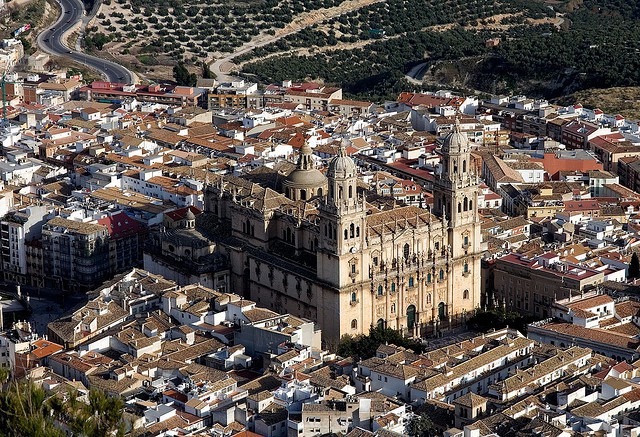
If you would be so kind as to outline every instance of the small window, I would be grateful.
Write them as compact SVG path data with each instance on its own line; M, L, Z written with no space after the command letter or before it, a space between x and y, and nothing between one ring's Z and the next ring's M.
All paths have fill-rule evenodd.
M428 273L427 276L427 283L431 283L432 281L432 277L431 273Z
M443 280L444 278L444 271L442 268L439 273L439 280Z
M469 299L469 290L467 289L466 288L463 292L463 299Z
M357 300L357 296L356 292L352 292L351 296L351 300L352 302L356 302Z
M377 292L379 296L383 295L383 286L381 285L379 285L377 289Z
M408 284L409 282L409 287L413 287L414 285L414 279L412 276L410 277L409 278Z
M469 272L469 268L468 263L465 262L463 266L463 271L464 273L468 273Z
M410 253L410 247L408 243L407 242L404 246L403 251L403 255L406 261L409 257Z
M396 286L395 282L392 282L391 285L391 291L393 294L396 290Z
M465 235L463 240L463 244L466 246L468 246L469 242L469 237L466 235Z
M351 329L357 329L357 324L358 324L356 319L353 319L351 322Z
M373 257L373 262L374 266L378 266L378 257Z

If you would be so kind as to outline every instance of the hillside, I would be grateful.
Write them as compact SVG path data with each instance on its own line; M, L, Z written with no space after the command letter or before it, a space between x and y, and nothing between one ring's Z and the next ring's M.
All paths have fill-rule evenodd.
M595 89L588 89L579 91L560 100L559 102L566 105L580 103L586 107L599 108L608 113L619 113L623 115L627 118L636 119L640 119L640 87L613 87L615 88Z
M457 0L411 2L407 0L388 0L315 25L296 34L285 37L274 44L237 57L234 61L241 64L245 74L263 81L279 80L286 77L297 79L318 79L339 84L351 95L375 98L387 98L408 85L404 76L414 65L425 63L425 88L454 87L460 90L493 93L521 93L550 98L567 95L582 89L640 85L640 69L637 54L640 50L640 1L597 0L539 1ZM497 46L486 43L491 40L500 42Z

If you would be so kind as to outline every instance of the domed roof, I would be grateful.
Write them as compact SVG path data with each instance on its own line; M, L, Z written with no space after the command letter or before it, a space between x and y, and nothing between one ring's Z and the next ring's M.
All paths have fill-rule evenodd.
M445 137L442 148L442 153L459 153L464 150L468 147L468 139L467 135L462 132L460 128L460 123L457 117L455 123L453 130Z
M338 155L331 160L328 167L327 177L338 178L346 178L356 176L357 172L357 168L354 162L346 153L345 141L343 141L340 146Z
M312 187L320 187L327 183L327 179L319 170L315 169L309 169L305 170L301 169L296 169L289 174L285 180L285 184L289 186Z
M300 151L300 157L296 169L291 172L287 177L284 182L285 185L290 187L309 188L309 187L318 188L326 185L327 181L326 177L318 170L315 167L312 156L313 151L309 142L305 142Z
M185 216L185 220L192 221L190 220L195 220L196 218L195 214L192 212L191 208L188 208L186 213Z

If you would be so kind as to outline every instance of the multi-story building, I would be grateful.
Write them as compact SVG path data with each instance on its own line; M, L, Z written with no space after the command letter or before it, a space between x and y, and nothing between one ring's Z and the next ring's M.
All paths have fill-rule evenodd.
M510 310L517 311L524 314L545 318L550 316L549 307L557 299L564 299L594 287L604 281L604 272L563 261L556 253L550 252L530 259L524 254L511 253L496 260L493 272L493 297L495 304Z
M29 277L29 265L27 243L40 238L41 228L49 211L48 207L32 205L22 210L11 212L5 216L0 223L0 232L2 247L2 267L4 280L21 284L31 283L27 280Z
M113 215L108 216L98 220L98 224L107 227L109 236L110 270L113 273L121 272L126 269L137 266L142 263L144 242L147 234L145 227L138 221L130 217L125 212L119 212Z
M222 222L230 223L228 237L220 240L231 260L231 289L247 291L251 299L261 305L318 321L322 328L325 342L336 342L342 335L367 333L371 326L386 326L415 335L462 318L480 305L480 272L481 240L477 209L478 183L470 168L470 149L468 140L456 122L453 132L446 137L442 149L442 170L434 183L434 213L412 206L404 206L388 211L366 203L358 190L358 170L353 160L346 155L344 145L330 163L325 178L317 169L306 166L312 152L308 145L301 149L302 158L297 169L286 177L287 196L239 178L221 177L209 189L205 199L206 209Z
M110 272L109 265L109 232L106 226L70 220L62 217L55 217L43 225L42 230L43 254L45 258L44 263L44 273L50 283L62 289L88 289L93 288L107 278Z

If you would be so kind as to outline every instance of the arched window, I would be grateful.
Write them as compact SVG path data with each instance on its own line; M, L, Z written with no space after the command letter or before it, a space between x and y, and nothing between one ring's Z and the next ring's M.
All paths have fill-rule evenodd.
M350 225L350 238L354 238L355 234L355 227L353 223L351 224Z
M323 189L321 188L319 188L317 194L320 197L324 196L323 195Z
M384 295L383 294L383 286L381 285L379 285L377 289L377 292L378 296Z
M427 276L427 283L431 283L432 281L432 277L431 273L428 273Z
M396 311L396 304L394 303L393 302L390 308L390 311L391 313L395 313Z
M356 237L359 237L360 235L359 225L358 227L357 225L356 230Z
M467 262L465 262L463 266L463 271L464 273L468 273L469 271L469 267Z
M384 319L380 318L377 322L377 328L380 329L384 329L385 325L385 323Z
M395 282L392 282L391 285L391 292L394 293L395 293L396 289L396 285Z
M347 240L348 238L348 231L346 228L344 231L344 239Z
M463 210L466 211L468 210L468 201L467 197L465 197L463 203Z
M301 200L306 200L307 198L307 193L305 189L303 189L302 191L301 189L300 196Z
M428 294L427 295L427 304L431 304L432 298L430 293Z
M348 190L348 196L350 200L353 196L353 189L352 185L349 185Z
M413 287L414 285L414 280L413 276L410 276L408 282L409 287Z
M469 299L469 290L467 289L466 288L463 292L463 299Z
M356 319L353 319L351 322L351 329L357 329L357 326L358 324Z
M406 261L409 257L410 251L410 247L408 243L406 243L403 248L403 255Z
M458 213L461 213L462 211L462 206L460 202L458 202Z
M356 292L352 292L351 296L351 300L352 302L356 302L357 300L357 296Z
M466 246L468 246L469 242L469 238L468 235L465 235L463 238L463 244Z
M338 198L341 199L343 198L343 188L344 187L340 186L338 192L339 193Z
M442 268L439 273L439 280L443 280L444 278L444 271Z
M473 202L471 199L469 202L469 210L472 211L473 209Z
M463 160L463 164L462 169L463 173L466 173L467 169L466 162L466 160Z

